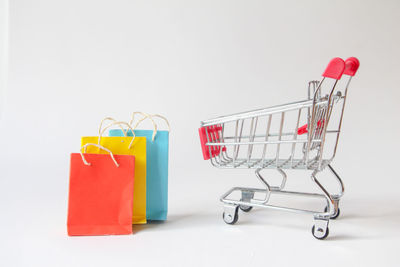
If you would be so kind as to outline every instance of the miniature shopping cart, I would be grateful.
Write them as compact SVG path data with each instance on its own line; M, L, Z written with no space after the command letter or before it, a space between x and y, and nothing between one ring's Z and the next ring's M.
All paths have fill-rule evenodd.
M356 58L352 57L344 61L338 57L331 60L322 76L322 80L309 82L307 100L245 112L203 121L199 130L201 145L204 159L209 160L213 166L220 168L234 168L255 169L256 176L265 188L256 188L234 187L221 196L221 200L224 204L223 220L229 224L235 224L238 220L238 208L247 213L254 207L260 207L299 212L310 213L314 215L314 225L311 233L318 239L325 239L329 233L328 224L330 219L335 219L340 215L339 202L344 193L344 185L336 171L332 168L331 163L336 154L348 89L351 79L356 73L360 63ZM326 199L325 211L308 210L297 208L270 204L270 197L275 194L292 195ZM311 178L321 193L310 193L284 190L287 176L284 170L312 170ZM341 189L337 194L330 194L317 178L317 174L322 172L325 168L329 169ZM275 169L283 176L279 186L271 186L261 174L262 169Z

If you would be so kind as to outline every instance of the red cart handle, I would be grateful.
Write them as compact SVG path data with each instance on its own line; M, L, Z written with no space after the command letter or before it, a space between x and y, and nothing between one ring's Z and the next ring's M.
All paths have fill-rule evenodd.
M360 64L358 59L354 57L349 57L351 58L346 59L345 63L345 67L344 74L351 76L354 76L356 73L358 69Z
M322 76L326 78L331 78L337 80L339 80L341 77L345 69L345 63L343 60L343 59L336 57L337 58L333 58L329 63Z
M343 60L339 58L335 58L330 61L324 73L323 72L323 77L332 78L337 80L341 78L342 74L353 76L355 75L358 69L360 64L358 59L354 57L350 57L344 61ZM297 133L299 136L308 132L308 124L306 124L298 128ZM319 129L321 126L321 121L318 121L317 126Z

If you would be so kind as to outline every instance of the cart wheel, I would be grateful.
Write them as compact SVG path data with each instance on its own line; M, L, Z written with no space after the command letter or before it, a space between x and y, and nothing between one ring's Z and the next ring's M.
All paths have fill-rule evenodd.
M335 214L331 217L329 218L331 219L335 219L339 217L340 213L340 208L338 208L338 210L336 214ZM325 206L324 212L327 212L328 210L327 206L326 208Z
M244 212L250 212L251 211L253 207L251 206L244 205L240 205L239 208Z
M233 217L231 214L230 214L223 212L223 219L225 223L233 225L234 224L238 221L238 209L235 209L235 213Z
M329 234L329 229L327 226L326 229L321 228L317 228L317 234L315 231L315 225L313 225L312 229L312 233L314 237L320 240L322 240L326 238Z

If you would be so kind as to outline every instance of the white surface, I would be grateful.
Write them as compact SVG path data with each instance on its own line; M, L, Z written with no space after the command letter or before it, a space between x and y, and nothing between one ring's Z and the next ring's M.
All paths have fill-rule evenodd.
M277 1L269 3L262 1L104 1L85 0L57 1L52 0L30 1L14 0L9 3L9 72L5 103L0 128L0 203L2 236L0 266L132 266L241 266L312 265L319 262L327 266L397 266L400 214L399 179L396 170L399 145L399 115L400 1ZM251 170L241 172L217 170L202 159L197 133L198 121L216 116L303 99L306 95L306 81L317 79L330 59L334 57L357 56L361 63L360 70L351 87L338 154L333 164L344 180L348 189L341 205L343 217L330 223L330 239L322 242L314 239L310 232L312 217L264 210L241 214L237 226L227 226L222 220L219 196L232 185L258 185ZM170 144L170 187L169 220L162 224L153 224L135 228L136 234L130 236L82 237L71 238L66 236L66 221L69 154L78 151L81 135L95 135L99 121L107 115L126 121L134 110L162 113L170 119L172 128ZM288 187L313 190L308 174L290 172Z

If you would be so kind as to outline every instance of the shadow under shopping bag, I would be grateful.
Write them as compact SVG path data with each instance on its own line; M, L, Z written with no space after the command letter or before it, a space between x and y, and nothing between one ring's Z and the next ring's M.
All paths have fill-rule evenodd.
M110 154L88 154L72 153L70 164L70 177L67 228L69 236L90 235L109 235L132 234L132 213L135 163L135 157L130 155L114 155L107 149L102 148ZM89 145L98 146L94 144L86 144L85 148Z
M135 135L138 137L146 137L146 151L147 149L146 158L147 156L146 185L147 190L146 199L146 216L147 220L159 220L163 221L167 219L168 201L168 160L169 138L169 131L157 131L153 141L152 139L153 135L153 130L134 130ZM123 130L117 129L111 129L109 132L109 136L124 136ZM128 136L132 136L132 130L127 131Z

